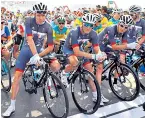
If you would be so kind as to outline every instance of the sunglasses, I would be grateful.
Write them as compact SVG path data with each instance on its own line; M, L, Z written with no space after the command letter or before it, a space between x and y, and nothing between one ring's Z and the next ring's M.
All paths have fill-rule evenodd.
M93 28L94 25L89 23L84 23L84 26L87 27Z
M66 23L59 23L59 25L64 25Z
M46 14L46 11L37 11L36 13L42 14Z
M127 29L128 29L128 26L126 26L122 24L120 24L121 27Z

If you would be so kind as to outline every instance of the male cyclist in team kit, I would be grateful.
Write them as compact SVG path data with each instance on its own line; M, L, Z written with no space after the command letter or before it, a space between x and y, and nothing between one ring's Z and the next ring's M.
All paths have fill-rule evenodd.
M132 35L130 36L136 36L131 38L135 38L138 43L137 48L138 50L140 48L141 44L143 44L145 41L145 20L143 19L141 19L141 14L140 14L142 10L142 8L140 6L136 5L132 5L132 7L131 5L129 9L129 13L132 17L134 22L134 26L132 28L132 33L131 31ZM135 32L138 34L133 35L134 30L138 32Z
M129 33L130 37L130 41L137 41L138 43L136 47L137 50L140 48L143 43L145 43L145 20L141 18L141 14L142 8L140 6L136 5L132 5L131 7L130 5L129 12L132 17L134 21L134 24L130 30L130 35ZM145 66L143 65L140 66L140 71L144 73L141 75L145 76Z
M84 57L85 59L83 60L84 62L83 66L88 70L93 73L93 68L91 63L90 60L91 59L97 60L101 62L106 58L106 54L102 52L99 53L98 37L95 31L93 30L92 29L94 25L96 22L96 16L95 14L87 13L82 18L82 26L78 27L75 29L71 30L66 39L66 41L64 45L63 50L64 54L65 54L69 55L68 60L69 60L69 64L66 67L61 74L62 83L66 85L66 86L68 85L67 81L67 77L68 73L74 69L78 64L78 57ZM84 52L80 45L87 41L88 41L92 43L92 46L95 54L91 54ZM91 86L93 93L92 91L93 96L93 100L94 102L97 100L96 95L97 97L96 87L95 89L92 83L91 84L91 79L89 79L89 82ZM101 97L101 99L102 97L100 106L101 105L105 104L102 102L106 102L110 101L106 99L102 93ZM99 82L99 84L101 84L100 81L102 80L98 80ZM98 79L97 76L96 78Z
M54 46L53 43L53 31L50 25L45 21L46 19L45 14L46 16L47 6L44 4L41 3L39 4L34 5L33 9L35 12L35 17L33 18L27 18L25 24L25 28L26 34L25 41L20 53L16 62L16 69L14 73L14 78L12 86L11 100L11 104L3 115L4 116L6 117L11 115L15 110L15 107L16 97L18 93L19 89L19 84L27 62L31 63L29 64L34 64L39 65L41 64L40 57L44 56L51 52L52 52ZM52 60L50 66L53 71L58 71L60 67L60 66L57 60L53 59L55 60ZM43 42L45 37L47 37L47 44L48 46L44 51L40 52L41 48L42 48Z
M137 43L135 42L128 44L127 41L128 37L129 39L128 30L129 26L133 24L133 20L131 16L127 15L124 15L120 17L120 20L118 24L116 25L111 26L106 28L100 33L98 35L99 43L101 51L108 52L110 52L113 48L113 50L120 51L120 61L123 63L125 63L125 57L126 53L122 50L127 49L135 49L135 48L137 45ZM118 77L117 72L114 77L114 87L116 91L119 89L117 86ZM103 65L100 64L98 67L98 71L100 71L97 73L102 73L103 71ZM111 48L109 47L107 46L111 46Z

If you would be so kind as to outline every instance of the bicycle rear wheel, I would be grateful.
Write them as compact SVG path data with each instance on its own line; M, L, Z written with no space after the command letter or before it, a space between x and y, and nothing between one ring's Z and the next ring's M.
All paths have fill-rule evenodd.
M44 84L43 87L43 94L46 105L46 106L50 112L53 117L58 118L67 118L69 110L69 104L67 94L65 88L61 82L55 75L51 73L52 74L48 75L47 80ZM59 87L59 88L57 87L58 85Z
M84 113L85 114L92 114L96 112L100 105L101 98L101 94L99 85L95 77L92 73L87 70L83 69L85 70L82 70L82 72L75 76L73 78L71 85L71 89L72 97L76 105L80 112ZM92 95L93 89L92 91L92 86L94 87L95 92L96 90L97 95L95 97L96 99L94 103L93 97L93 93ZM91 87L90 84L91 82L91 86L92 85Z
M142 62L137 65L136 64L134 68L138 76L140 81L140 85L143 90L145 91L145 77L141 75L143 74L140 70L140 68L141 66L145 66L144 64L145 62L142 61ZM144 68L145 67L143 67L143 68Z
M11 74L10 69L8 65L6 60L3 58L1 58L1 84L3 88L3 89L5 92L9 92L11 88Z
M126 64L120 63L120 65L116 67L116 65L112 66L109 73L109 84L113 93L121 100L126 101L131 101L135 99L139 95L140 89L140 83L138 78L136 74L131 67ZM117 84L112 84L114 83L114 76L116 72L117 72L119 76L117 80ZM116 87L114 86L116 85Z

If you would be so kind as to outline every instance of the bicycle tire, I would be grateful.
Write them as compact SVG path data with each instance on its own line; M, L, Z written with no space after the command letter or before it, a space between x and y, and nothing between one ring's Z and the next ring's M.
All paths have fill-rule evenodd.
M63 115L61 116L59 116L55 115L55 114L51 109L51 108L48 104L48 103L46 95L46 91L44 85L45 87L45 83L43 83L43 93L44 99L46 106L51 114L54 118L67 118L69 111L69 103L67 94L64 86L58 78L52 73L50 73L50 75L59 85L59 86L61 89L64 95L65 103L66 110L65 111Z
M95 103L94 107L90 110L86 110L80 106L78 102L77 103L77 98L75 98L74 89L73 85L74 85L76 78L80 75L75 75L73 78L72 82L71 83L71 89L72 97L76 106L79 110L81 112L85 114L92 114L96 112L100 106L101 98L101 92L100 87L98 83L98 82L93 74L87 70L83 69L83 72L89 74L92 78L94 81L96 87L97 93L97 101Z
M118 95L115 90L112 83L111 76L112 73L111 73L114 69L115 68L117 67L115 65L111 67L110 71L109 72L109 84L112 91L120 100L125 101L131 101L137 98L139 94L140 90L140 84L139 79L136 74L131 67L126 64L120 63L120 68L122 66L126 68L131 72L135 79L136 86L136 90L135 94L130 97L127 97L123 98Z

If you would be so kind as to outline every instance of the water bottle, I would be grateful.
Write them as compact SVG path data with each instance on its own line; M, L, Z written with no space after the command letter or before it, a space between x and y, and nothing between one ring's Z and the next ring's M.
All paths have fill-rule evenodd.
M42 75L42 70L40 69L34 69L34 80L37 81L39 80L41 73Z

